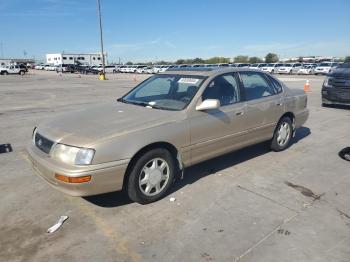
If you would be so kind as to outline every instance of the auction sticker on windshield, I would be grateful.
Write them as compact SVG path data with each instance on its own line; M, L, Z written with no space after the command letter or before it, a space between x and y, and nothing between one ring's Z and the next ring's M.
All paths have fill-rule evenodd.
M197 84L199 80L200 79L192 78L180 78L178 81L178 83L191 84Z

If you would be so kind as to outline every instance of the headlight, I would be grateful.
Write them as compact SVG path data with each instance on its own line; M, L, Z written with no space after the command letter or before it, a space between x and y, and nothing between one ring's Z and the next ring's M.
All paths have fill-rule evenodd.
M327 88L331 88L334 86L330 83L332 83L333 78L329 77L326 77L325 82L324 80L323 86Z
M92 149L90 149L74 147L62 144L57 144L54 148L52 154L51 153L52 158L67 164L74 165L87 165L91 164L95 151Z

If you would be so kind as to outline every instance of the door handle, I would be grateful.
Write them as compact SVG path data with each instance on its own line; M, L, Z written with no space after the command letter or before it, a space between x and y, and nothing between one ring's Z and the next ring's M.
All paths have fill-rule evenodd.
M244 115L244 111L239 111L241 112L236 112L235 115L239 116Z
M280 102L275 104L278 106L282 106L284 104Z

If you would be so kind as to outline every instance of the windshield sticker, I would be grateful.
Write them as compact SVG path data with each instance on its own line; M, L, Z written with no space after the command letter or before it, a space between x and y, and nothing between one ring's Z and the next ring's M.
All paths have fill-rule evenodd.
M200 79L192 78L180 78L178 81L178 83L189 84L197 84L199 80Z

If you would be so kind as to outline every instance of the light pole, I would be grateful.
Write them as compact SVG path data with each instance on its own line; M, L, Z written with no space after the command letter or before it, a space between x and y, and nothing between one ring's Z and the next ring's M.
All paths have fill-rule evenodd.
M103 37L102 26L101 11L100 4L100 0L97 0L98 10L99 23L100 37L101 52L102 56L102 75L100 76L100 80L105 80L105 61L103 45Z

